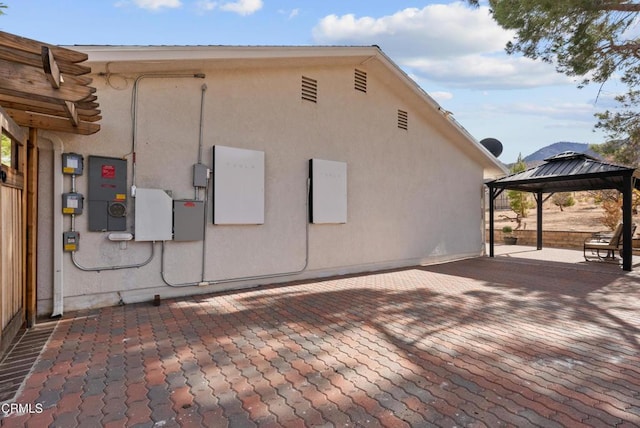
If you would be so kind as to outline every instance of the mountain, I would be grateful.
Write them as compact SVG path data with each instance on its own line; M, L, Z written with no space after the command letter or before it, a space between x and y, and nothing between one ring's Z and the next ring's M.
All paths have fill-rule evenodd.
M589 149L589 144L572 142L557 142L542 148L527 156L523 159L527 164L542 161L545 159L566 151L572 151L578 153L584 153L596 157L600 157L596 153Z

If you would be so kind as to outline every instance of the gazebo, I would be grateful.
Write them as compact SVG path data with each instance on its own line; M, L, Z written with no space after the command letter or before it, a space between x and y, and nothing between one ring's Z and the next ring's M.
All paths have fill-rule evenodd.
M522 172L512 174L485 184L489 187L490 203L490 257L494 257L494 200L505 190L515 190L533 193L537 207L537 249L542 250L542 205L553 193L562 192L615 189L623 194L623 230L622 235L623 243L622 256L623 262L622 266L625 271L632 271L632 196L634 188L640 190L640 175L636 169L623 166L606 163L588 155L572 152L565 152L546 159L544 163ZM543 198L544 194L548 194L547 198Z

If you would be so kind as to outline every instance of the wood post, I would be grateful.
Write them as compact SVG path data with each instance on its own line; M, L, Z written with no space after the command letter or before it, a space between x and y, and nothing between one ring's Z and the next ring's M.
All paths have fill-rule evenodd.
M25 310L27 327L32 327L36 324L37 306L37 229L38 207L37 191L38 187L38 141L37 129L30 127L27 145L27 172L26 187L24 192L27 196L26 210L27 214L26 225L26 238L25 242L26 252L26 299Z

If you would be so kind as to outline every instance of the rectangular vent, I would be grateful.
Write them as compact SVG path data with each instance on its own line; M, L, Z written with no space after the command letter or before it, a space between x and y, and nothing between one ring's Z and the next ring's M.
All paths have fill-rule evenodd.
M317 103L317 80L302 76L301 96L303 100L309 101Z
M354 76L354 89L365 93L367 92L367 73L364 71L360 71L362 70L355 69Z
M408 114L407 112L402 110L398 110L398 128L406 130L408 130Z

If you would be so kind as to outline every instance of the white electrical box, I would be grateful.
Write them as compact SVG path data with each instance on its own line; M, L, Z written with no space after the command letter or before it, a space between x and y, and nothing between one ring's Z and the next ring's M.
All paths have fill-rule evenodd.
M315 224L330 223L347 223L347 164L344 162L315 159L311 159L309 163L311 183L310 198L309 206L310 212L310 222Z
M261 151L234 148L215 145L213 149L213 223L218 225L227 224L264 224L265 192L265 154Z
M172 222L173 200L163 189L153 189L137 188L135 200L135 241L163 241L172 240Z

